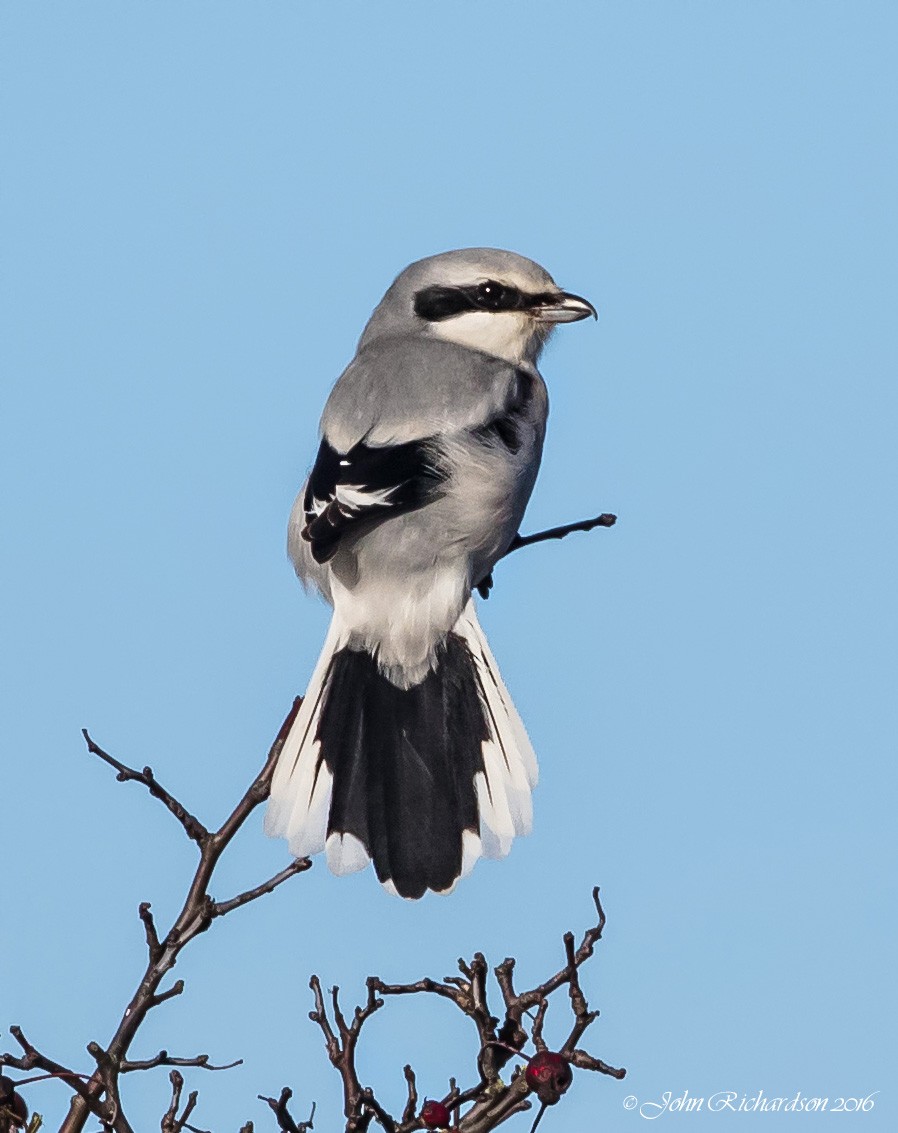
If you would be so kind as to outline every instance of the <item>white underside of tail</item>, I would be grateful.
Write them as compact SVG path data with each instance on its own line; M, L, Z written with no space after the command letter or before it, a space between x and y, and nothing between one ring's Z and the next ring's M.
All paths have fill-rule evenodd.
M333 655L344 643L345 636L335 615L299 711L286 738L273 776L271 793L264 821L265 832L271 836L287 838L290 853L297 857L310 856L325 850L327 823L331 799L332 777L325 764L319 764L320 744L315 738L318 727L326 680Z
M452 631L464 639L473 657L490 736L482 745L484 770L475 777L480 823L479 835L469 831L463 833L461 878L468 875L480 857L501 858L509 853L514 836L528 834L532 825L531 791L538 779L537 763L531 743L504 684L476 614L473 601L469 600ZM329 868L338 875L356 872L369 864L370 858L362 842L351 834L326 834L333 778L320 757L320 744L316 739L327 676L334 653L346 644L349 636L336 613L301 707L287 737L276 767L265 822L266 834L287 839L291 854L303 858L326 850Z
M482 744L485 772L476 775L482 856L499 859L507 855L514 836L529 834L532 828L532 807L531 792L538 779L537 761L527 733L508 693L477 617L473 602L470 599L453 631L467 642L474 659L482 695L486 704L490 738Z

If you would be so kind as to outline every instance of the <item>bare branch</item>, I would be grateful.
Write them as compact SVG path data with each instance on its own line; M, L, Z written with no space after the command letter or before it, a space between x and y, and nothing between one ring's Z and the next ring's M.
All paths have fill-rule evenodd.
M556 539L561 539L574 532L588 532L598 527L612 527L616 522L618 516L608 513L603 513L596 517L552 528L527 536L516 535L505 554L507 555L516 550L544 541Z
M324 1034L327 1053L332 1063L336 1065L341 1053L340 1045L330 1025L324 1004L323 995L319 978L314 974L310 979L309 985L313 992L315 1004L315 1009L309 1013L309 1018L318 1025Z
M583 1050L575 1049L569 1054L569 1060L571 1064L579 1068L596 1071L615 1078L621 1081L626 1075L627 1071L623 1068L614 1068L601 1060L590 1055Z
M155 963L162 951L160 942L149 902L142 902L138 908L138 914L144 926L150 962Z
M461 976L446 976L441 982L428 978L404 984L388 984L375 975L368 978L368 1006L356 1009L351 1025L343 1015L336 987L331 991L331 1023L318 977L310 981L316 1005L310 1016L321 1027L331 1061L343 1078L347 1133L362 1133L374 1119L389 1133L408 1133L421 1128L416 1078L410 1066L404 1068L408 1094L400 1124L382 1107L370 1089L360 1087L354 1064L354 1049L363 1021L389 997L431 993L447 1000L474 1022L481 1042L477 1060L478 1082L462 1092L451 1078L449 1095L439 1104L446 1107L460 1133L488 1133L512 1115L531 1108L530 1091L547 1087L531 1085L521 1066L516 1066L507 1085L499 1076L499 1070L515 1055L523 1058L522 1049L528 1041L563 1068L571 1065L600 1071L618 1078L625 1074L576 1047L577 1040L599 1013L590 1011L580 983L579 968L591 956L606 924L597 887L593 892L597 923L586 930L577 948L573 934L564 934L565 966L535 988L518 993L514 985L515 959L507 958L494 971L505 1006L506 1016L497 1034L498 1021L489 1011L486 982L489 967L482 953L476 953L471 961L458 960ZM568 1039L560 1051L549 1052L542 1033L551 994L566 985L574 1019ZM557 1087L556 1101L571 1082L569 1074L566 1083ZM539 1100L547 1102L544 1091Z
M455 1078L450 1076L449 1083L449 1092L444 1099L443 1102L453 1114L453 1124L456 1129L459 1123L459 1104L460 1092Z
M148 1001L148 1008L156 1007L162 1003L183 993L184 987L184 981L179 979L167 990L151 996Z
M567 974L571 1006L575 1019L569 1035L559 1053L569 1059L582 1035L598 1016L599 1011L590 1011L580 984L577 956L574 950L574 939L572 933L566 933L564 939L567 962ZM600 921L594 930L600 933L604 925L604 914L598 899L598 889L593 893Z
M411 1122L415 1117L417 1110L418 1097L416 1083L416 1078L411 1065L406 1064L403 1069L404 1076L407 1084L407 1101L403 1111L402 1118L403 1123Z
M151 768L146 765L141 772L124 764L96 744L85 727L82 732L90 753L97 756L117 771L117 781L136 781L146 786L152 796L158 799L173 815L181 824L189 838L201 848L208 837L208 831L175 797L158 783Z
M378 1102L370 1088L366 1087L362 1090L361 1101L363 1110L362 1117L363 1127L370 1123L370 1116L365 1120L367 1110L369 1115L373 1115L386 1133L395 1133L396 1124L393 1118Z
M476 953L470 964L459 958L458 965L465 978L447 976L442 982L427 978L406 984L387 984L376 977L369 978L369 982L381 995L390 996L424 993L436 994L452 1001L476 1025L481 1052L481 1075L484 1080L494 1080L508 1056L497 1058L490 1045L497 1037L495 1029L499 1021L489 1012L486 993L486 978L488 967L482 953Z
M549 540L561 539L574 532L587 532L599 527L612 527L616 522L617 516L608 512L592 518L552 528L527 536L516 535L500 559L519 549ZM474 587L483 599L488 598L493 587L493 576L492 571L477 582Z
M547 1046L542 1036L545 1017L548 1009L549 1002L547 998L543 998L539 1002L536 1014L531 1027L531 1037L534 1045L537 1050L546 1050Z
M203 1133L187 1123L196 1105L198 1096L198 1091L191 1091L183 1110L179 1116L178 1111L185 1078L176 1070L172 1070L169 1076L172 1086L172 1099L168 1109L163 1117L161 1124L162 1133L181 1133L185 1128L194 1133Z
M516 963L514 958L508 957L494 969L494 973L506 1003L509 1004L517 998L514 990L513 981L513 974Z
M243 1064L243 1059L238 1059L226 1064L216 1065L209 1062L209 1055L203 1054L197 1056L184 1058L170 1056L166 1050L161 1050L158 1054L149 1059L143 1060L123 1060L120 1064L120 1073L127 1073L135 1071L151 1069L162 1066L203 1068L212 1071L219 1071L231 1069Z
M310 867L293 863L274 878L218 907L208 892L219 858L254 810L267 798L276 762L302 701L297 698L278 732L262 768L220 828L214 832L209 832L156 782L149 768L140 773L109 756L85 733L88 749L117 770L119 778L139 781L172 812L200 848L200 860L181 909L169 932L161 939L146 904L139 910L146 934L150 961L105 1051L109 1065L98 1066L87 1084L72 1085L76 1095L58 1133L82 1133L90 1111L96 1112L117 1133L128 1133L129 1128L119 1109L116 1090L121 1064L126 1061L130 1045L150 1010L183 991L183 981L178 981L166 991L158 991L164 978L175 964L183 948L199 934L207 930L217 917L276 888L288 877ZM115 1109L114 1122L99 1111L102 1094ZM178 1129L190 1129L189 1114L177 1116L177 1104L169 1122L181 1123Z
M454 1111L456 1119L456 1126L459 1122L459 1113L460 1107L477 1098L484 1092L485 1084L482 1079L474 1086L464 1091L460 1091L454 1078L450 1078L450 1092L442 1101L449 1109Z
M463 983L449 978L443 983L426 978L407 984L387 984L376 977L372 977L375 988L379 994L388 996L412 994L420 992L427 992L440 995L453 1001L464 1011L467 1001L467 996L461 989L446 985L450 983Z
M313 1128L313 1122L316 1106L316 1102L312 1103L310 1118L306 1121L297 1123L289 1112L287 1104L292 1097L292 1090L288 1087L283 1087L278 1100L260 1095L259 1100L265 1101L273 1111L278 1122L279 1129L285 1133L304 1133Z
M370 1088L361 1086L355 1064L355 1050L364 1022L384 1005L384 1000L378 997L379 981L374 977L369 977L367 984L368 995L365 1006L355 1008L352 1023L348 1024L339 1004L339 990L336 986L331 990L332 1010L337 1030L336 1034L329 1020L319 978L314 974L310 980L315 1006L309 1017L322 1030L329 1059L343 1079L344 1105L348 1133L360 1133L367 1128L373 1116L390 1133L395 1129L395 1122L377 1100Z
M512 977L515 962L509 958L495 970L496 977L502 989L508 1015L518 1022L526 1010L536 1006L553 992L569 982L571 971L576 971L593 953L595 945L601 938L605 923L605 915L599 899L599 887L594 887L593 898L597 914L597 923L585 931L582 941L566 965L543 983L529 990L516 995L513 990Z
M312 868L312 861L306 857L295 860L277 874L265 882L227 901L212 903L210 911L212 917L219 917L266 894L270 893L289 878Z
M486 1133L514 1114L530 1108L530 1103L527 1099L529 1088L523 1074L517 1072L509 1085L505 1086L498 1081L489 1088L481 1090L472 1107L460 1120L459 1127L464 1133Z
M83 1080L85 1076L76 1072L53 1060L39 1052L25 1036L21 1028L14 1025L9 1028L11 1034L24 1052L23 1056L16 1056L9 1054L0 1054L0 1066L8 1066L27 1072L36 1068L43 1071L49 1076L58 1078L66 1082L75 1093L86 1099L88 1098L87 1088Z

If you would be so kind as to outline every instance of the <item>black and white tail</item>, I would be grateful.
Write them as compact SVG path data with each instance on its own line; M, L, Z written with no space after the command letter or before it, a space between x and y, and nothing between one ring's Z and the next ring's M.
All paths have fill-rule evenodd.
M436 665L420 684L401 690L380 673L374 656L346 646L347 635L336 614L304 700L283 747L274 776L265 825L267 834L288 838L291 853L300 858L326 850L329 867L336 874L355 872L373 861L378 878L389 889L406 898L420 898L428 888L445 894L472 869L478 857L505 857L515 835L529 833L532 819L531 790L538 778L533 748L500 676L470 601L437 655Z

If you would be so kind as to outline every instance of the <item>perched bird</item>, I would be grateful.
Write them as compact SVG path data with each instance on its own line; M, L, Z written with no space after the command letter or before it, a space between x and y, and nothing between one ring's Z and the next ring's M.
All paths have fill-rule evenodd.
M478 623L471 595L513 542L534 485L542 452L548 405L546 389L535 363L555 325L597 315L589 301L560 289L540 265L509 251L477 248L449 252L414 262L397 277L365 326L356 355L337 382L324 408L319 453L291 513L287 548L302 582L318 589L334 609L331 627L305 697L278 759L265 824L268 834L285 837L297 858L326 850L329 867L338 875L359 870L372 861L380 882L405 898L420 898L427 889L449 892L480 856L504 857L515 835L530 831L537 760Z

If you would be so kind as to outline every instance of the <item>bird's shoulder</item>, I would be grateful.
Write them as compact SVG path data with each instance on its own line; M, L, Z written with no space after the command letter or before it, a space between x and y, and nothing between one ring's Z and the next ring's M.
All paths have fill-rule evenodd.
M476 427L498 414L520 384L519 366L433 337L396 335L376 340L360 350L335 384L322 415L322 433L336 449L344 451L363 439L374 445L397 444Z

